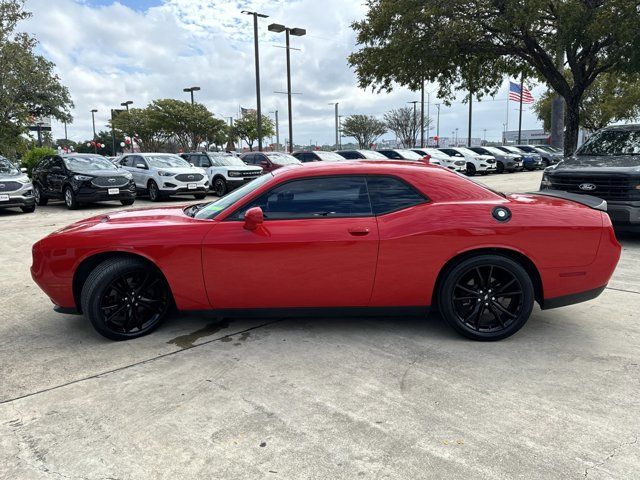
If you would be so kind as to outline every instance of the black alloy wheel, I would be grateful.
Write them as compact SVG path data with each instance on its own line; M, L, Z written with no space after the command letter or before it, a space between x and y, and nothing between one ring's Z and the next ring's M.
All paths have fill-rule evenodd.
M140 260L133 258L112 258L98 265L85 281L81 297L83 311L98 332L109 339L122 340L134 338L147 334L157 328L165 317L172 300L168 284L160 271Z
M503 173L505 169L504 164L502 161L497 161L496 164L496 173L501 174Z
M149 198L152 202L156 202L160 200L161 198L160 192L158 186L155 181L151 180L149 183L148 188Z
M213 185L213 190L216 196L221 197L225 195L227 191L227 186L226 182L223 178L219 177L218 177L214 180Z
M75 210L79 208L79 203L76 198L75 194L70 186L68 186L64 188L64 200L65 204L69 210Z
M47 198L43 195L41 187L37 184L33 184L34 190L34 197L37 205L40 206L46 206L48 202L48 198Z
M498 255L482 255L469 258L459 263L449 272L444 281L440 292L439 303L441 312L446 321L462 334L475 340L497 340L508 337L518 331L526 322L531 314L534 298L533 284L526 270L517 262L509 258Z
M468 162L467 164L466 175L469 176L474 176L476 173L476 169L474 165L472 163Z

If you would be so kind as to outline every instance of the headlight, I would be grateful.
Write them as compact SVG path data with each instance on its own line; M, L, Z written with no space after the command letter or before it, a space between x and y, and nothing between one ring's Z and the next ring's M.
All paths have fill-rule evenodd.
M131 173L127 172L125 172L122 174L126 179L131 180L133 178Z
M236 177L241 176L241 172L235 171L229 171L228 173L229 177Z
M552 185L548 175L547 174L543 174L542 181L541 179L540 189L550 188Z
M169 177L175 175L169 172L163 171L158 171L158 175L160 176L164 176Z
M21 176L16 179L19 183L26 184L30 183L31 181L27 175L22 175L24 176Z
M74 175L74 180L79 181L88 181L92 180L93 177L84 175Z

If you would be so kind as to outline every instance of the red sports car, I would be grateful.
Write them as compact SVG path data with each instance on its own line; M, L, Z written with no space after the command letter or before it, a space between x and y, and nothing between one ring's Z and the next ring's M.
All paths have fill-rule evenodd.
M422 313L437 307L446 321L461 334L477 340L500 340L518 331L529 318L535 300L544 310L592 299L604 290L619 259L620 249L603 201L592 197L549 191L544 194L501 194L446 169L419 163L384 161L317 162L284 168L258 178L214 202L191 206L130 210L95 216L63 228L33 245L32 276L61 312L83 312L101 334L112 339L130 339L154 331L172 306L180 310L210 310L220 316L266 315L270 313L302 315L332 312L340 315L396 311Z

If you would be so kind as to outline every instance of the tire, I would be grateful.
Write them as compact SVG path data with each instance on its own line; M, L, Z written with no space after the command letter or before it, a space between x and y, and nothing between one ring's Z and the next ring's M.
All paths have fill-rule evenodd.
M36 206L34 205L32 206L24 206L20 207L23 213L31 213L35 212Z
M74 193L72 189L69 185L64 188L64 200L65 204L69 210L75 210L79 208L79 204Z
M206 198L207 194L206 191L205 193L199 193L194 195L194 198L197 200L201 200Z
M476 170L475 166L471 163L468 162L467 165L466 175L469 176L473 176L476 174Z
M121 204L124 206L129 206L134 204L135 199L122 199L124 200L120 200Z
M481 341L493 341L506 338L517 332L528 320L533 307L534 291L532 280L523 266L510 258L499 255L477 255L463 260L451 267L445 274L438 293L438 305L441 313L446 322L462 335L471 339Z
M82 311L98 332L105 337L114 340L124 340L136 338L150 333L158 327L166 317L169 308L172 304L172 297L168 284L159 270L136 258L116 258L106 260L95 267L84 283L81 294Z
M224 178L220 177L216 177L213 182L212 189L215 194L215 195L220 197L226 194L228 190L227 184Z
M157 184L154 180L150 180L148 186L149 199L153 202L157 202L161 200L162 199L161 194L159 188Z
M44 197L41 187L37 184L34 184L34 195L36 202L37 206L46 206L48 202L48 198Z
M505 173L504 172L505 170L504 163L500 161L497 161L496 164L496 173L499 174Z

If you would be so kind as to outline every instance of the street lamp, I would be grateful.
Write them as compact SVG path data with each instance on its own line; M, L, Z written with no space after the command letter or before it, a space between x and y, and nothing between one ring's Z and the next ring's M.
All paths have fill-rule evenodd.
M191 104L194 105L194 92L196 91L200 91L201 89L200 87L194 86L192 87L182 89L184 90L182 91L190 93L191 99Z
M339 102L334 102L336 103L330 103L327 105L334 105L335 107L335 141L336 149L338 149L339 141L339 119L338 108Z
M279 33L286 32L286 52L287 74L287 86L288 108L289 148L290 154L293 150L292 125L292 102L290 62L290 35L299 36L303 36L306 34L306 30L301 28L290 28L283 25L274 23L268 26L268 30L272 32Z
M129 105L133 104L133 101L129 100L128 101L122 102L120 105L125 107L128 115L129 112ZM134 150L133 141L133 136L130 134L129 133L130 139L130 144L131 152L132 154Z
M261 110L260 87L259 58L258 33L258 17L267 19L268 15L242 10L241 13L253 16L254 36L255 67L256 73L256 82L257 114L257 124L258 146L258 151L262 151L262 127Z
M97 153L96 139L95 122L95 113L99 110L95 109L92 109L91 111L92 117L93 133L93 137L94 153L98 154Z

